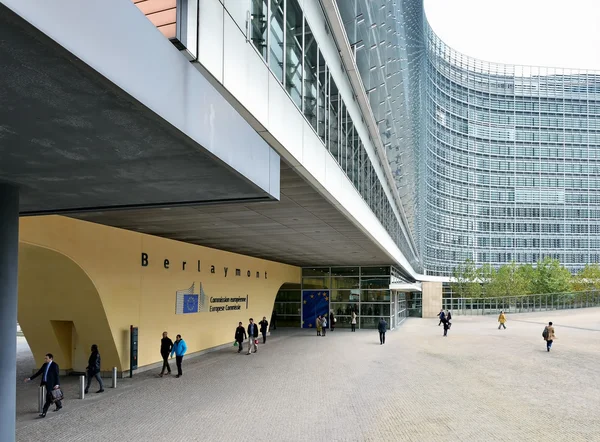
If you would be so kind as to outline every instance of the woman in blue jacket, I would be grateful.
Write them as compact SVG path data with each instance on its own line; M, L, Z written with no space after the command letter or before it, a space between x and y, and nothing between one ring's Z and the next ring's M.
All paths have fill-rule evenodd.
M182 363L183 357L187 350L187 346L185 342L179 334L176 336L176 340L173 344L171 355L172 358L174 353L176 356L176 362L178 373L175 378L179 378L182 374Z

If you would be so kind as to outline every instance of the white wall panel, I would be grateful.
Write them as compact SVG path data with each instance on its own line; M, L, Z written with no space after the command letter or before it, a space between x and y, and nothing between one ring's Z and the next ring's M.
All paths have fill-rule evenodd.
M298 109L293 103L278 81L273 75L269 75L268 99L269 103L269 119L267 128L271 133L294 157L299 158L302 154L303 130L304 118Z
M223 66L224 10L220 0L200 0L199 19L199 30L198 34L199 44L199 61L219 82L223 83Z
M341 189L343 185L349 186L350 184L342 170L334 158L327 152L325 156L325 186L328 191L338 202L343 195L343 193Z
M247 62L246 58L247 52L245 47L247 43L245 37L240 33L232 19L228 14L224 14L224 23L223 58L224 62L223 83L226 88L235 96L237 100L243 103L247 102L247 76L245 75Z
M317 181L321 186L325 186L325 155L329 155L322 143L310 126L308 122L304 121L303 132L303 143L302 164L307 171L314 177L313 180Z
M250 8L250 0L222 0L227 12L232 18L238 27L240 32L245 36L246 32L246 25L247 15Z
M243 104L265 128L268 124L269 120L269 83L272 76L264 63L251 44L245 43L246 59L247 60L245 73L247 89L246 92L246 100Z

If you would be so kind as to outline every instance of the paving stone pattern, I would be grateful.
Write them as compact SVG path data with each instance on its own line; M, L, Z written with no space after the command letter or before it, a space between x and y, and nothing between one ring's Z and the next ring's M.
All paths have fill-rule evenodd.
M184 376L157 378L155 372L146 372L121 381L119 388L99 395L91 394L84 400L72 399L77 393L77 379L65 379L68 398L62 411L48 414L46 419L36 419L36 386L18 384L17 441L46 440L50 430L53 442L70 441L277 441L600 441L600 308L569 311L508 315L507 330L497 330L496 316L455 317L447 339L434 319L408 319L398 330L388 333L386 345L380 346L377 331L338 330L316 338L314 331L278 330L254 355L237 354L234 347L184 362ZM25 343L19 343L19 377L29 374L33 362ZM545 321L554 320L557 339L549 354L541 335Z

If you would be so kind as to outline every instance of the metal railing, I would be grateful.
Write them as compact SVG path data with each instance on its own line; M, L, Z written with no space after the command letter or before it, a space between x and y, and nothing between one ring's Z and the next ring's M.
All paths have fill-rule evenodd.
M580 292L543 294L519 296L512 296L488 298L443 298L442 303L444 310L449 310L456 315L476 315L497 314L501 311L508 313L522 313L581 308L600 306L600 292L596 291L582 291Z

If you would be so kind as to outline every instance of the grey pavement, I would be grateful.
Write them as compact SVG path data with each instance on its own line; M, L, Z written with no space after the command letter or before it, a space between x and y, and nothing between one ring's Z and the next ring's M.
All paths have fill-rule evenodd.
M600 371L598 363L600 344L600 308L568 311L508 315L507 330L497 330L496 316L455 317L447 339L436 319L408 319L398 330L387 333L387 344L380 346L377 330L351 332L340 329L317 338L313 331L279 330L254 355L237 354L235 348L210 353L184 363L184 376L158 378L153 371L122 380L118 389L98 395L91 394L84 400L75 399L77 380L70 380L63 410L37 420L35 385L18 383L17 441L46 440L50 430L53 441L115 441L138 440L167 441L440 441L600 441ZM19 378L29 374L33 362L23 341L19 344ZM541 336L544 322L554 320L557 338L550 354Z

